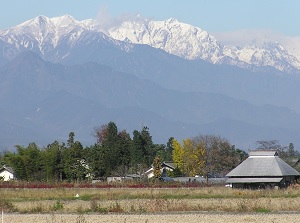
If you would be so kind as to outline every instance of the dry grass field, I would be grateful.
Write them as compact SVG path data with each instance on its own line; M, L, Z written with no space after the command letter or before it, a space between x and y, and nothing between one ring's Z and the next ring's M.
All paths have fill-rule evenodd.
M299 222L300 218L300 188L296 187L280 190L240 190L222 187L200 187L196 188L142 188L138 189L124 188L54 188L50 189L0 188L0 205L4 210L5 222L31 222L60 223L72 222L77 223L102 222L219 222Z
M74 215L76 214L10 214L4 217L4 222L15 223L30 223L34 222L41 223L239 223L243 222L256 223L298 223L300 218L300 214L296 214L292 213L288 214L283 214L275 213L269 214L245 213L241 214L235 213L187 213L174 214L170 213L171 214L108 214L102 215L96 214Z

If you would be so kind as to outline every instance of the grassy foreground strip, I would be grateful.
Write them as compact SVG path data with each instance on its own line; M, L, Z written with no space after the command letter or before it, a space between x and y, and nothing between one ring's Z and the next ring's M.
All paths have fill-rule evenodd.
M4 209L6 213L48 213L63 214L67 213L76 214L88 214L95 213L99 214L122 213L140 214L151 213L166 213L198 211L221 212L231 212L236 213L243 212L264 213L289 211L300 212L300 189L296 187L280 190L240 190L222 187L201 187L197 188L142 188L138 189L126 188L61 188L39 189L17 188L2 188L0 191L0 206Z

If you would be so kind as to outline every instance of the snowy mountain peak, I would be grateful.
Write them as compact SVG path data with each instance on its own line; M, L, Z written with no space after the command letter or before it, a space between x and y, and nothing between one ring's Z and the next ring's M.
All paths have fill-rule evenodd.
M174 18L170 18L165 21L167 23L178 23L180 22L176 19Z
M81 23L79 22L73 17L69 15L63 15L65 16L56 17L52 18L51 21L56 27L64 27L72 25L78 25Z
M20 35L24 34L32 37L36 37L41 35L46 37L49 33L50 34L56 35L61 30L65 29L65 33L69 32L71 27L72 28L86 28L85 24L78 21L71 16L70 15L66 15L58 17L50 18L49 18L45 16L41 15L34 18L9 29L5 31L6 34L11 33L11 34ZM4 36L4 32L0 32ZM68 29L66 28L69 27Z
M181 22L174 18L170 18L163 21L157 21L145 19L139 15L135 17L129 17L123 21L119 21L113 24L101 24L101 21L90 20L78 21L69 15L51 18L42 15L6 30L0 30L0 39L6 43L6 48L10 49L8 58L13 58L17 53L23 49L29 49L41 55L57 47L61 41L67 41L70 49L75 41L83 41L82 34L87 32L100 33L103 38L104 33L113 39L136 44L146 44L163 50L169 53L191 60L202 59L215 64L220 64L225 63L244 67L248 67L252 65L259 66L272 66L279 70L291 72L295 69L300 69L300 62L296 57L291 55L281 44L274 42L268 42L254 43L245 47L229 46L224 46L219 43L216 38L200 28Z
M49 22L50 19L47 17L43 15L39 15L41 16L38 16L35 18L31 20L29 20L29 23L33 22L40 25L44 25Z
M189 59L204 59L211 62L216 62L218 59L221 46L215 38L199 28L180 22L173 18L163 21L144 21L139 20L139 22L133 21L127 21L122 23L119 27L110 29L108 34L112 37L119 40L129 40L133 43L146 44L156 48L162 49L172 54Z
M244 48L232 46L224 46L224 54L229 57L236 60L242 61L248 64L251 64L257 66L271 66L279 70L291 72L295 69L300 69L300 63L298 59L294 56L289 53L280 43L276 42L264 42L260 44L253 44L242 47Z
M47 17L42 15L40 15L38 16L19 25L15 26L15 28L34 27L41 27L49 25L50 22L50 18Z
M261 66L271 66L279 70L291 72L293 70L300 69L300 61L289 53L283 46L278 43L265 41L259 44L257 43L241 48L234 46L223 46L218 42L216 38L200 28L180 22L177 19L171 18L164 21L153 21L141 22L140 18L137 22L132 20L130 21L123 22L121 26L110 29L108 34L113 38L124 41L129 41L133 43L143 44L147 44L153 47L162 49L172 54L188 59L202 59L217 64L226 63L243 67L249 67L250 65Z
M3 57L8 61L16 57L20 53L29 50L40 56L44 59L56 62L68 56L73 47L74 46L79 44L86 45L90 42L113 44L118 48L121 48L125 51L130 50L130 46L120 43L120 42L109 37L102 32L95 29L94 25L95 21L89 20L91 21L86 20L82 22L77 20L68 14L60 17L49 18L45 16L38 16L21 24L6 30L0 31L0 45L3 49Z

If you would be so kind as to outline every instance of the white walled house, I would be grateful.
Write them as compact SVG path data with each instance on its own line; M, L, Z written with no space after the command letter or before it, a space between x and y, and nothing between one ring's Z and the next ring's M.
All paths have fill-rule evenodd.
M15 178L13 169L10 167L8 167L4 165L0 170L0 179L4 180L2 181L7 181L11 180Z
M161 171L162 175L165 171L173 171L175 169L174 164L175 163L171 163L163 162L161 165L162 169L161 167ZM154 177L154 171L153 167L152 167L144 173L145 177L146 175L148 179Z

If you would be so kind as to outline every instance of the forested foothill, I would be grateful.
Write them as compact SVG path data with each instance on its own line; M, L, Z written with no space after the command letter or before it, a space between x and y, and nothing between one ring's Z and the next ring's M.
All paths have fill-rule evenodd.
M41 148L34 143L30 143L27 147L18 145L15 152L3 152L0 157L1 165L5 165L13 168L16 179L23 181L34 182L91 182L92 179L102 180L109 176L125 177L129 175L133 175L145 178L144 172L152 166L154 170L154 174L155 178L161 178L161 163L166 162L174 163L175 169L167 172L169 177L187 176L224 177L227 173L238 165L249 156L244 150L237 148L227 140L219 136L211 135L201 135L191 138L184 139L181 143L171 136L166 144L156 144L152 141L152 137L148 128L144 126L139 130L134 130L132 136L125 130L119 131L116 124L112 121L107 124L103 125L95 130L95 144L93 145L84 147L80 142L75 140L75 132L70 132L67 142L60 142L56 141L46 146ZM275 140L269 141L257 141L258 149L278 149L280 157L289 163L296 163L299 159L299 152L295 150L292 142L286 147L281 145Z

